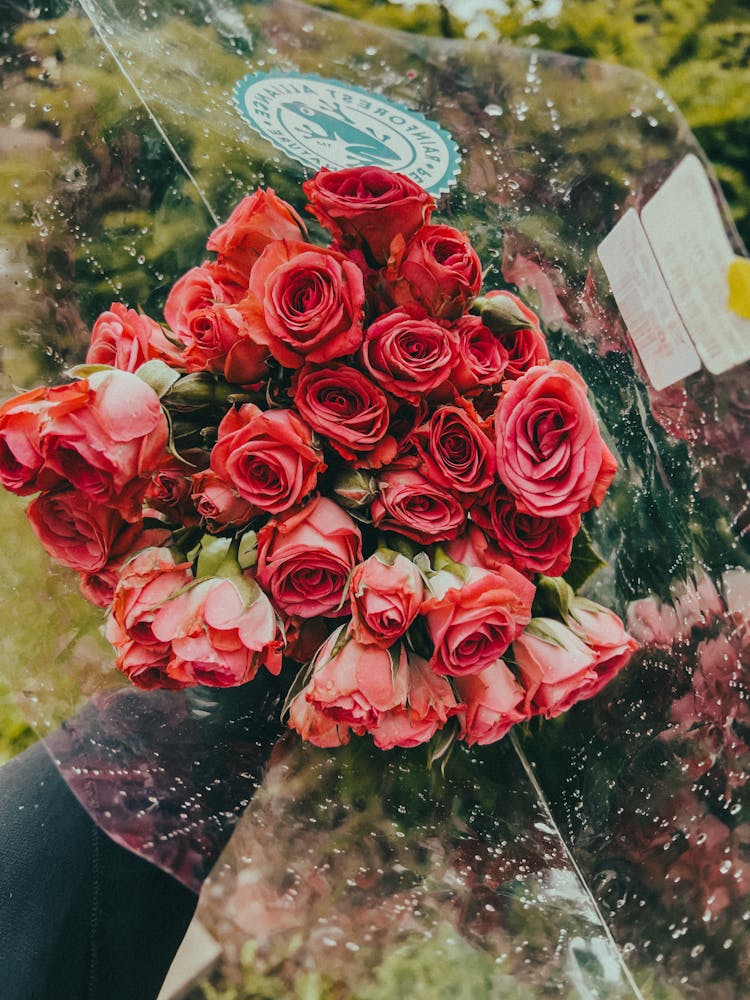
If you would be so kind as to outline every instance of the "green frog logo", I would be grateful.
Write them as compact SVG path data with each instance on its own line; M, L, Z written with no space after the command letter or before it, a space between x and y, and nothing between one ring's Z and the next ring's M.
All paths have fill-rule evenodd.
M357 86L308 74L272 72L251 74L239 81L235 88L235 100L241 115L254 131L291 158L316 169L324 166L333 169L362 165L374 165L405 173L435 195L444 193L455 180L460 161L456 143L445 129L421 114Z

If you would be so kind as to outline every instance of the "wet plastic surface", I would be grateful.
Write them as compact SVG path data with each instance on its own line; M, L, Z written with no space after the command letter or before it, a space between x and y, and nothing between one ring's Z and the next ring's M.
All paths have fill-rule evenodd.
M245 192L261 182L292 201L307 171L253 133L238 117L230 96L238 78L258 69L313 73L367 88L435 120L453 135L464 158L457 184L441 205L441 215L467 231L489 271L485 286L514 283L546 320L553 354L576 363L587 380L621 468L609 497L586 525L610 565L590 582L590 595L626 614L642 646L629 669L593 701L497 747L455 751L443 776L426 772L420 751L385 755L362 743L331 755L278 736L273 697L252 686L242 692L138 692L122 689L95 612L79 597L75 581L48 564L13 497L0 496L6 563L0 591L5 617L0 677L18 696L80 799L113 837L197 887L244 812L234 837L203 891L203 914L225 944L228 970L261 988L301 989L313 973L348 996L387 997L408 974L420 996L742 997L750 961L746 944L750 914L747 665L750 594L742 541L747 525L747 366L714 377L703 371L657 393L641 373L595 250L628 206L641 207L688 152L703 156L677 111L653 83L622 69L533 51L390 34L297 5L141 4L87 1L54 19L18 15L3 38L7 120L0 122L0 186L8 248L0 262L0 281L8 306L0 322L7 387L52 380L84 354L88 325L114 298L158 316L171 280L200 260L206 234Z

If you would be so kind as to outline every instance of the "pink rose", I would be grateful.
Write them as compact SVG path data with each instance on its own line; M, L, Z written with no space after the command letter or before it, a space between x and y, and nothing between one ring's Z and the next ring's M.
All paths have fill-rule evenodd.
M460 348L456 365L451 376L451 381L460 394L473 394L478 388L495 386L501 383L509 360L508 352L499 339L482 322L479 316L465 315L456 322L455 329L459 337Z
M637 641L625 631L622 620L611 610L587 599L577 596L571 600L569 612L565 617L566 623L573 633L585 643L595 654L596 680L589 686L581 689L580 698L590 698L600 691L628 662L632 654L638 647Z
M275 409L264 411L249 403L228 411L219 425L217 440L211 454L211 470L224 481L233 485L242 498L262 511L279 513L298 503L315 488L318 476L326 469L321 452L313 446L312 433L293 410Z
M371 263L381 266L387 262L393 238L400 234L406 241L422 226L428 222L435 205L434 199L415 182L403 174L395 173L373 166L360 166L332 172L324 168L301 186L310 203L308 209L345 250L362 250Z
M309 365L303 366L294 384L294 403L301 416L315 432L325 437L335 451L356 467L383 464L393 460L396 450L396 441L388 435L390 413L388 399L377 385L356 369L339 363L333 363L322 369Z
M358 267L338 252L304 243L283 241L272 243L261 254L250 275L249 294L241 306L250 337L256 343L266 345L272 354L284 367L297 369L307 362L322 364L355 352L362 342L362 324L365 295L362 274Z
M457 360L459 349L458 335L453 329L443 327L430 318L422 317L413 309L399 308L381 316L366 329L362 346L362 361L379 386L387 392L416 404L429 392L446 381Z
M152 625L160 606L180 591L194 580L189 563L177 563L169 548L151 547L138 554L122 568L106 624L106 636L117 652L116 666L137 686L144 688L180 688L185 686L184 682L168 676L167 669L171 655L171 643L157 639L153 632Z
M408 656L408 682L406 701L380 713L375 723L367 727L367 731L373 738L375 745L381 749L388 750L398 747L411 748L428 742L450 717L459 713L463 706L459 704L449 682L433 673L426 661L410 652Z
M75 383L51 388L40 387L8 399L0 408L0 481L6 489L18 495L28 495L37 491L53 489L63 483L63 477L46 467L41 445L41 431L49 419L86 404L88 397L88 383Z
M348 744L350 740L350 731L348 726L337 721L307 700L304 690L292 700L289 711L288 726L299 734L306 741L323 748L332 748Z
M552 517L541 517L519 511L515 501L501 482L495 486L480 502L472 508L471 517L478 525L486 530L496 543L498 552L520 572L541 573L554 577L561 576L570 566L573 541L580 528L581 522L580 515L574 514Z
M454 682L457 691L465 707L458 713L461 724L461 738L471 745L486 745L500 740L512 726L529 718L529 714L524 708L525 691L517 682L514 676L502 660L498 660L478 673L457 677Z
M81 573L94 573L103 569L107 563L127 553L141 533L141 523L128 523L114 508L94 502L72 489L65 489L52 493L43 493L30 504L26 512L32 527L45 550L57 561Z
M467 405L461 406L439 406L428 421L418 429L413 439L425 475L433 482L459 495L475 494L488 488L494 481L495 463L494 450L491 442Z
M479 673L500 658L510 645L521 633L531 618L531 607L535 592L534 585L510 566L503 566L494 571L469 567L466 582L444 570L430 578L431 595L423 604L422 610L434 648L430 665L437 674L456 676Z
M499 549L476 524L469 523L461 534L455 539L448 541L443 547L450 559L457 563L472 567L488 569L496 569L512 561L502 554Z
M605 608L593 612L585 606L590 604L577 597L573 602L575 618L567 619L577 627L575 632L567 625L553 619L535 618L523 634L513 644L513 655L527 690L526 707L548 718L561 714L578 701L592 697L625 665L636 645L633 639L625 633L621 621Z
M99 608L106 609L112 604L116 587L119 581L123 565L138 552L147 548L164 546L170 541L171 533L169 529L161 527L154 527L143 530L125 550L118 542L111 549L108 562L101 568L92 572L79 571L80 590L88 601Z
M495 415L498 474L513 496L520 511L543 517L555 517L578 514L600 504L616 470L615 460L601 439L595 415L588 401L586 383L567 362L555 361L548 366L533 368L515 382L506 385Z
M428 741L459 707L450 686L444 679L435 676L424 661L414 655L409 657L401 644L389 651L373 646L362 645L350 638L342 644L338 630L326 642L315 656L313 674L303 695L315 711L341 726L350 726L358 735L369 732L380 749L390 749L395 746L412 747Z
M258 532L257 582L271 595L274 606L287 615L298 615L308 619L318 615L333 617L348 613L348 607L341 608L349 575L362 556L360 532L352 518L331 500L321 497L310 501L303 509L269 522Z
M102 313L94 323L86 359L87 364L103 364L133 373L148 360L159 359L174 367L183 367L181 348L170 341L161 326L145 314L129 309L119 303L113 303L109 311Z
M234 293L218 281L215 265L205 264L189 271L176 282L168 295L165 307L165 318L176 336L185 346L181 362L189 372L208 370L226 376L229 381L248 384L266 375L265 361L270 356L266 347L250 339L242 312L234 302Z
M408 664L406 652L401 644L390 652L373 645L363 645L350 638L340 643L341 628L328 638L313 659L314 669L305 693L306 700L318 710L337 722L352 727L360 734L377 723L379 716L399 705L405 704L408 690ZM392 659L392 655L396 656L396 667Z
M507 304L512 313L527 318L528 326L512 328L495 331L493 335L506 355L507 361L505 372L505 379L517 379L531 367L549 364L550 356L545 337L536 314L517 296L507 291L495 291L487 292L486 298Z
M219 533L227 529L241 527L245 525L257 515L257 509L245 499L233 485L227 482L213 471L209 469L193 475L191 499L208 532Z
M413 303L425 309L430 316L437 319L456 319L465 312L480 289L482 280L481 264L466 235L446 225L425 225L412 236L401 252L397 252L389 264L387 275L393 300L398 305Z
M420 572L411 560L400 554L390 550L378 550L364 562L359 564L352 573L349 584L349 593L352 614L350 633L357 641L365 645L373 644L386 648L392 645L405 633L419 612L424 593L424 589Z
M292 206L278 198L272 188L256 190L252 195L244 197L235 208L228 219L210 234L206 248L219 254L219 261L230 265L247 279L256 260L269 243L276 240L286 240L295 241L306 235L306 227Z
M452 492L431 482L418 472L410 469L392 469L380 475L378 479L379 494L372 503L371 514L374 525L384 530L392 530L420 542L427 544L454 538L465 524L465 514L462 505Z
M96 372L86 380L64 388L68 391L59 395L48 389L51 404L41 416L38 439L45 470L67 482L90 502L106 504L117 509L129 520L137 520L149 477L165 456L167 441L167 423L156 393L134 374L117 370Z
M166 669L168 676L182 684L222 687L237 686L251 680L263 664L274 674L281 672L281 641L275 611L268 598L249 576L224 578L213 577L198 580L194 585L163 603L154 614L151 630L157 640L171 645L171 655Z

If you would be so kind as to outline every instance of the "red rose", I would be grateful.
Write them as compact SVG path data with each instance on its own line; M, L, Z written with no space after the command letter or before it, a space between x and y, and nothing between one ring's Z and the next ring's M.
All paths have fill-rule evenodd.
M112 560L127 553L141 533L141 523L128 523L115 509L97 502L92 502L74 490L66 489L52 493L43 493L30 504L26 512L33 529L46 551L59 562L81 573L96 573Z
M481 264L466 235L446 225L426 225L417 231L408 242L402 252L395 255L386 275L394 302L400 305L414 303L425 309L431 317L443 319L456 319L464 313L480 289L482 280Z
M475 494L488 488L494 482L495 460L492 444L472 415L464 407L444 405L438 408L429 420L418 429L413 439L422 464L423 472L431 481L459 494Z
M116 666L137 686L144 688L180 688L186 686L183 682L169 677L166 672L171 655L171 643L157 639L152 630L153 621L161 605L194 580L189 563L176 563L170 549L152 547L138 554L123 567L106 624L106 636L117 652Z
M421 575L413 562L401 554L388 550L379 550L354 569L349 582L349 595L351 603L351 617L350 634L359 642L366 645L374 644L386 648L394 644L407 630L418 614L424 595L424 590Z
M498 660L480 672L455 678L454 684L464 706L458 715L461 726L460 738L471 744L486 745L498 741L517 723L529 719L529 714L524 708L525 692L502 660Z
M238 489L209 469L193 475L191 494L191 499L207 530L212 533L220 533L226 529L244 526L257 514L257 509L238 493Z
M150 476L165 456L168 435L166 420L155 392L134 374L117 370L96 372L86 380L62 387L63 391L47 390L48 402L36 431L45 472L36 478L38 483L50 473L69 484L93 503L103 503L118 509L129 521L140 518L140 505Z
M195 526L201 520L191 496L193 489L193 478L198 469L204 469L208 461L208 453L198 449L192 449L181 458L169 455L154 472L146 492L145 501L148 507L164 514L171 523L177 523L183 526Z
M570 566L573 541L580 528L582 518L577 514L549 517L541 517L519 511L513 498L501 482L478 504L472 508L471 516L474 521L488 532L496 542L499 551L519 572L542 573L554 577L561 576Z
M397 446L394 438L386 437L389 426L389 409L388 398L375 384L358 370L339 363L334 363L322 369L307 364L301 369L294 385L294 403L297 410L314 431L323 436L338 453L355 467L381 465L393 460Z
M382 389L417 405L425 394L445 382L456 362L459 349L458 336L454 330L444 328L429 318L421 317L414 309L394 309L382 316L366 329L362 346L362 361Z
M266 373L265 362L269 355L267 348L249 338L243 315L235 303L233 289L229 290L219 282L213 265L208 264L192 269L176 282L169 293L165 307L165 318L176 336L186 347L182 355L182 365L190 372L206 370L225 375L228 381L244 384L251 383Z
M161 326L145 314L129 309L119 303L113 303L109 311L102 313L94 323L86 359L86 363L107 365L133 373L143 364L150 360L159 359L174 367L180 367L184 364L180 347L169 340Z
M507 291L496 290L487 292L486 299L506 301L514 316L520 315L528 320L528 326L519 327L514 322L508 330L497 329L494 334L507 356L505 375L506 379L516 379L533 366L549 364L550 357L544 334L537 316L520 298Z
M371 515L374 525L384 530L392 530L420 542L428 544L454 538L465 523L465 515L462 505L452 493L436 485L414 470L406 469L391 469L378 478L379 496L372 502Z
M228 219L210 234L206 248L219 254L219 261L230 265L247 279L257 258L269 243L276 240L298 240L306 235L306 227L292 206L278 198L272 188L256 190L252 195L244 197L235 208Z
M299 369L306 361L321 364L352 353L361 345L363 309L365 297L362 274L358 267L338 252L304 243L283 241L272 243L261 254L250 275L249 294L242 306L250 337L255 342L266 345L274 357L285 367Z
M479 388L500 385L509 359L507 350L500 341L482 322L478 316L467 315L460 318L454 326L458 334L460 346L457 363L451 375L451 381L458 392L462 394L470 394Z
M83 595L89 602L102 609L108 608L113 602L115 590L120 578L122 566L139 551L168 544L172 534L169 529L163 527L147 528L135 537L135 541L122 551L123 547L117 542L112 548L108 562L101 569L90 572L79 572L80 589Z
M164 602L154 614L150 629L156 639L171 645L171 655L166 669L168 676L182 684L228 687L245 683L254 677L262 664L276 675L281 669L281 640L273 607L268 598L249 576L227 578L205 578Z
M352 518L331 500L321 497L311 501L301 510L277 520L270 520L258 533L257 580L270 595L275 606L287 615L298 615L307 619L320 615L335 617L347 613L348 609L340 607L345 594L349 575L361 558L361 534Z
M318 475L325 470L322 454L312 446L312 432L292 410L279 409L263 411L253 404L245 404L228 412L219 424L217 440L211 454L211 469L219 477L236 488L241 497L259 509L271 513L279 513L298 503L315 488Z
M498 474L514 497L520 511L543 517L555 517L578 514L600 504L616 470L616 462L601 439L595 415L588 401L586 383L567 362L555 361L548 366L533 368L515 382L505 385L495 416Z
M314 178L303 183L303 190L310 202L307 208L345 250L362 250L374 265L384 265L388 260L391 242L397 234L407 240L421 227L427 223L435 206L433 197L407 176L372 166L361 166L332 172L324 168L317 173Z
M510 566L503 566L494 571L471 568L465 582L446 570L436 574L430 580L431 596L424 602L422 610L434 647L430 665L437 674L457 676L479 673L500 658L514 639L519 636L530 619L535 586Z

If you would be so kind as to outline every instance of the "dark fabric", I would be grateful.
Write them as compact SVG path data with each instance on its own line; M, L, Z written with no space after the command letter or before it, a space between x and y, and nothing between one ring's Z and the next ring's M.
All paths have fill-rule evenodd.
M173 957L193 915L198 898L170 876L116 844L100 831L71 793L42 745L36 745L0 768L0 997L4 1000L150 1000L157 995Z

